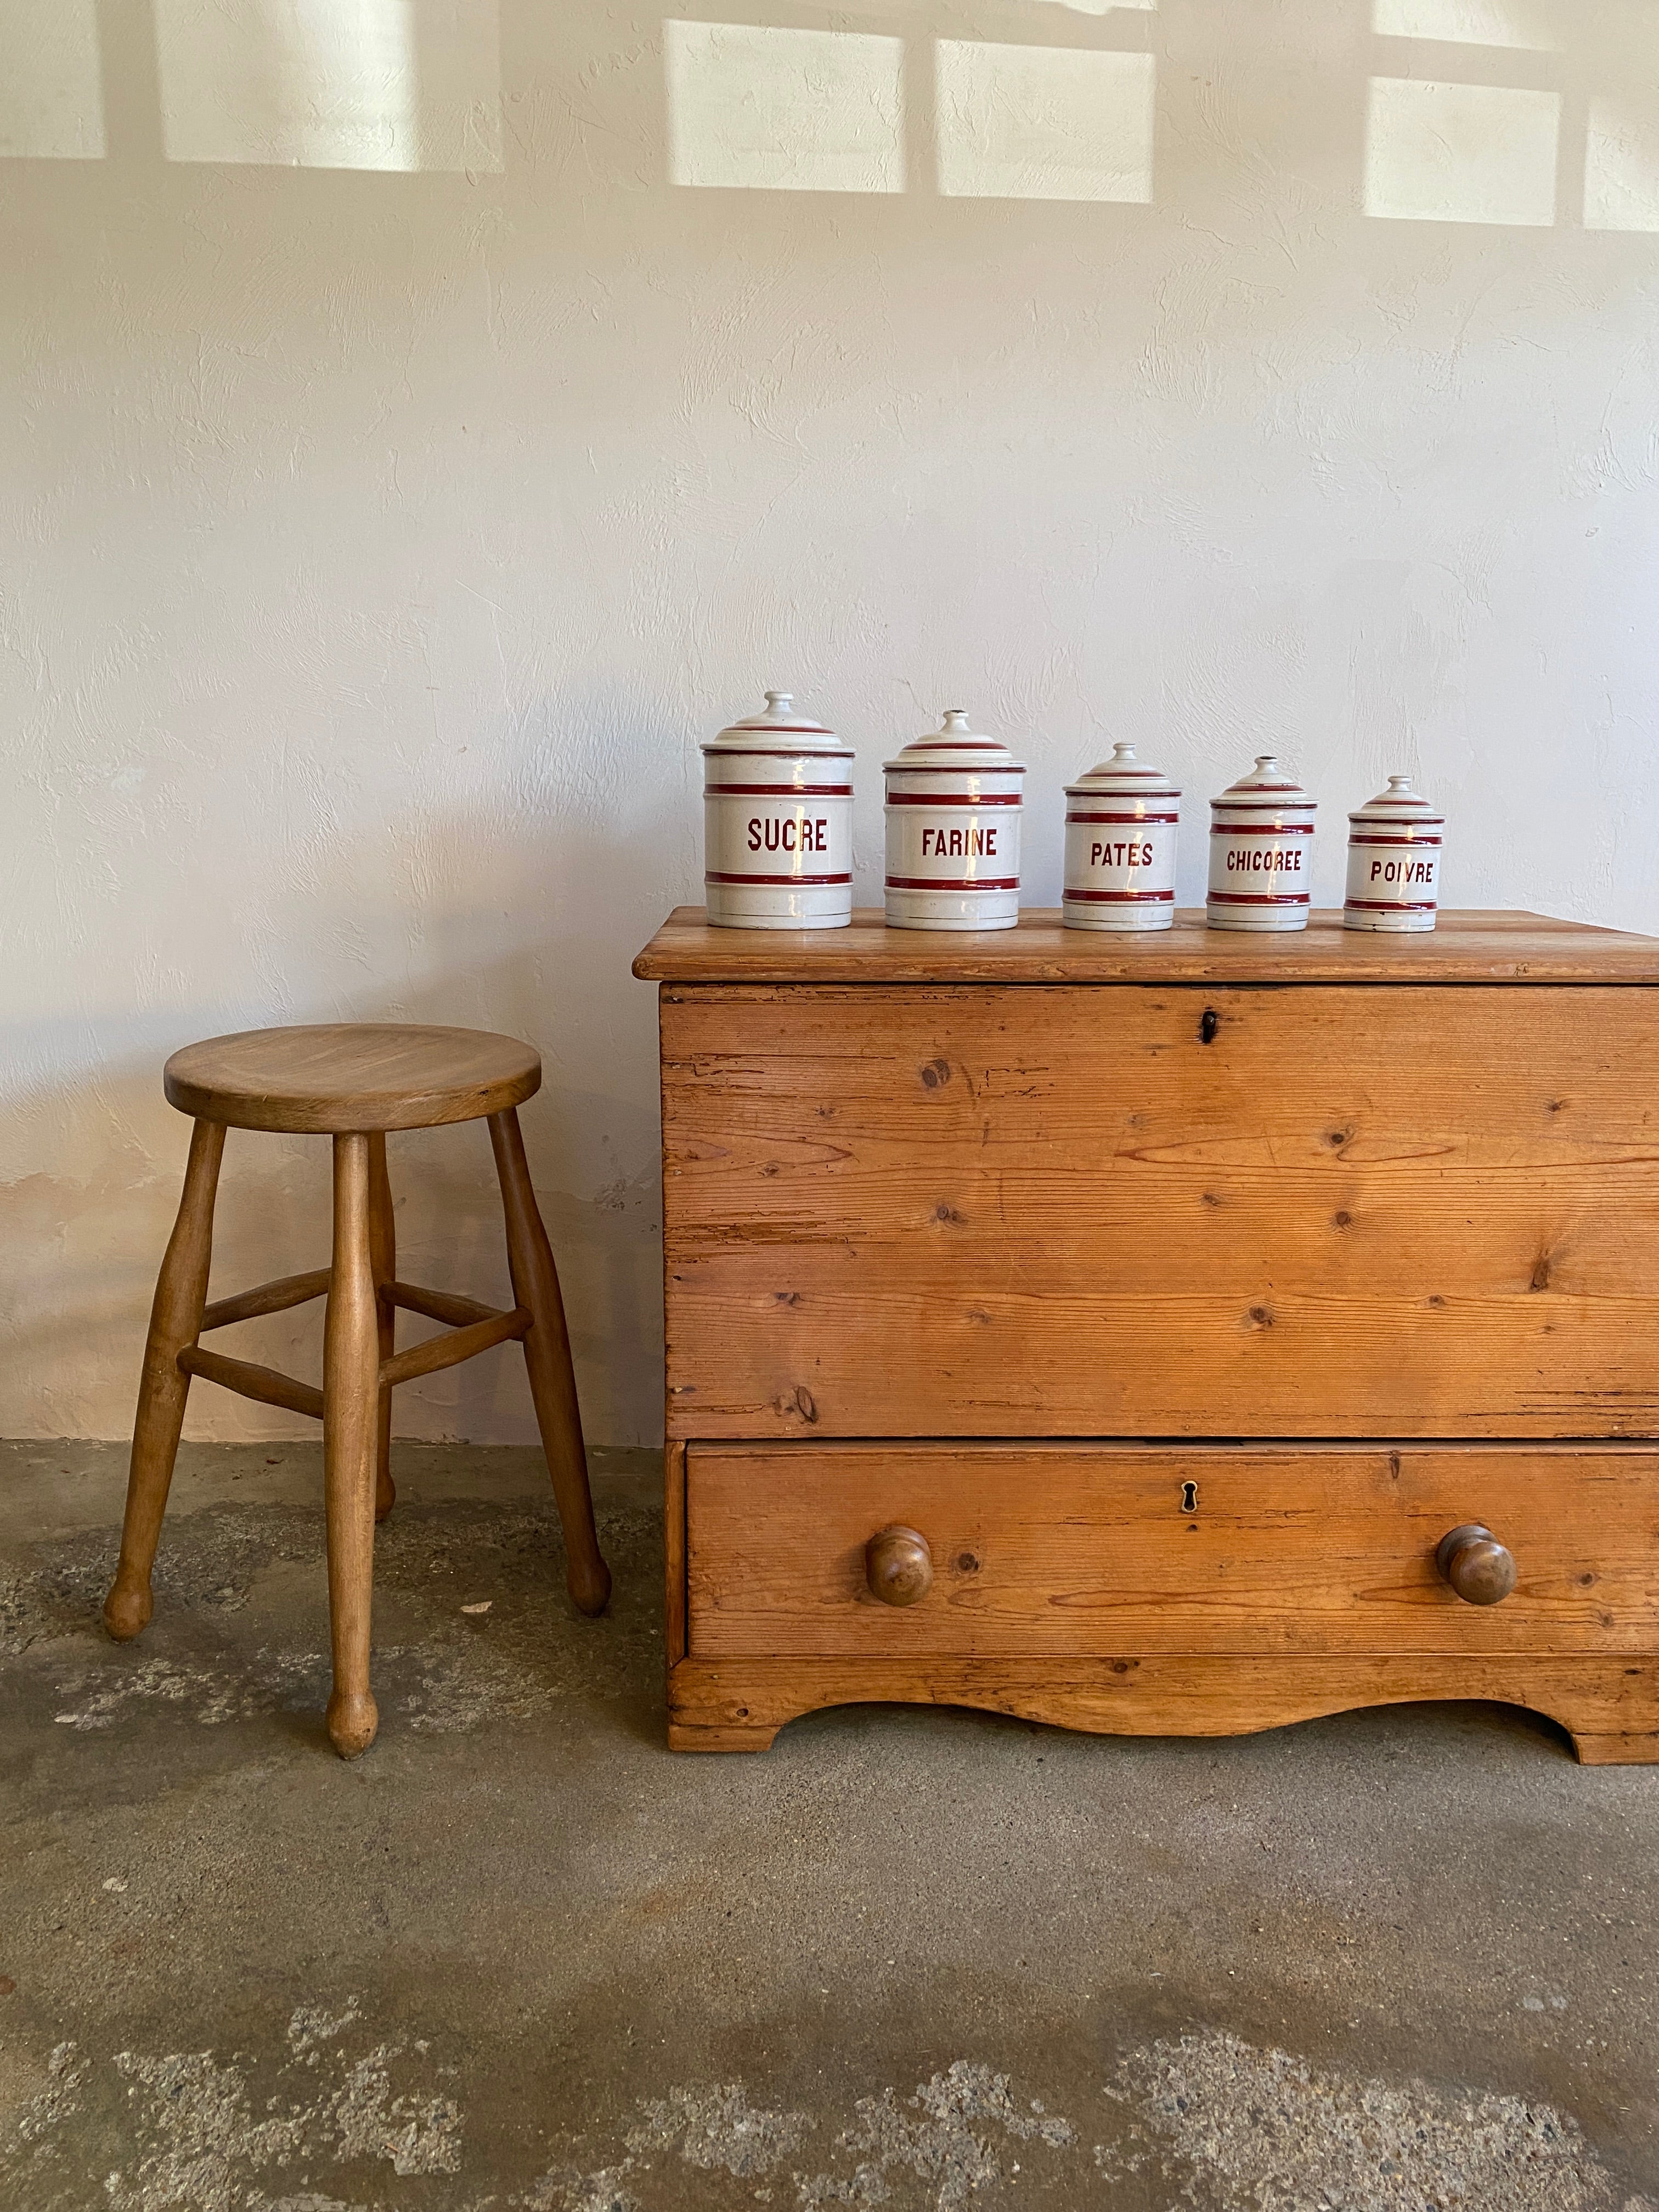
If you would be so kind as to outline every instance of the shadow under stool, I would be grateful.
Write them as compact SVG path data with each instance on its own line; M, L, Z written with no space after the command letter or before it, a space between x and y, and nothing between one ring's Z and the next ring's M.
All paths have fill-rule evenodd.
M374 1528L395 1501L389 1465L392 1389L514 1339L520 1341L566 1543L569 1595L581 1612L595 1615L607 1605L611 1579L598 1547L568 1335L555 1263L532 1189L515 1109L541 1085L540 1055L514 1039L459 1028L341 1024L256 1030L186 1046L167 1062L163 1086L170 1103L195 1120L180 1206L158 1279L144 1355L118 1571L104 1607L105 1625L118 1640L137 1637L152 1616L150 1578L192 1376L322 1420L332 1662L327 1729L342 1757L357 1756L374 1741L379 1714L369 1683ZM398 1281L386 1133L461 1122L487 1117L501 1194L514 1308L509 1312ZM227 1127L332 1136L333 1227L331 1266L206 1304L215 1197ZM202 1347L204 1332L327 1297L323 1389ZM393 1332L398 1307L447 1324L450 1330L398 1353Z

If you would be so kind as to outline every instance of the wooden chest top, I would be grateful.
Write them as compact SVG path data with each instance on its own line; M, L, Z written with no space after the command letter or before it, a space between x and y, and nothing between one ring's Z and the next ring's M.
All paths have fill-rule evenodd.
M1159 983L1249 982L1659 984L1659 939L1512 910L1443 910L1433 933L1396 936L1345 930L1340 909L1315 912L1306 932L1273 936L1219 932L1206 927L1201 909L1182 909L1170 930L1134 938L1066 929L1056 909L1026 910L1014 930L973 934L889 929L878 908L857 909L851 927L814 932L763 932L709 927L702 907L678 907L633 964L642 980L690 983Z

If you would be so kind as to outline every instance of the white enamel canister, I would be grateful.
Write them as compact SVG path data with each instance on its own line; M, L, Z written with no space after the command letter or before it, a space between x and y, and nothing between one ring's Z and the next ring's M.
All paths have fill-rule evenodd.
M1305 928L1311 904L1311 866L1316 801L1280 769L1274 755L1258 756L1253 769L1212 802L1206 919L1212 928L1276 933Z
M1390 776L1389 788L1352 813L1344 925L1352 930L1417 932L1433 930L1437 917L1444 817L1435 811L1428 799L1413 789L1407 775Z
M951 709L940 730L917 739L886 763L885 915L891 927L963 931L985 931L1014 927L1018 916L1021 813L1025 767L1000 742L973 732L964 710Z
M1067 927L1119 933L1164 930L1173 925L1180 791L1162 772L1138 760L1132 744L1118 744L1110 757L1067 787L1062 919Z
M732 725L701 747L704 761L706 903L710 924L757 929L832 928L848 925L852 910L852 750L823 725L795 713L791 694L769 690L765 713Z

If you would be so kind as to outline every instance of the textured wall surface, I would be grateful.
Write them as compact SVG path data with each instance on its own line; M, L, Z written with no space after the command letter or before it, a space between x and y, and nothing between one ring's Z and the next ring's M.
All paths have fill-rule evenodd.
M591 1434L648 1442L659 1423L653 1003L627 963L665 908L699 884L698 737L787 684L857 744L861 896L878 881L881 757L958 702L1030 759L1028 896L1057 899L1063 781L1128 737L1187 786L1182 899L1200 895L1204 799L1273 745L1325 802L1316 891L1340 897L1342 811L1408 768L1451 815L1445 896L1659 930L1654 402L1659 272L1659 10L1534 0L743 0L664 15L627 0L0 0L0 1433L113 1436L127 1428L150 1285L174 1204L187 1130L159 1097L159 1063L181 1041L263 1022L407 1017L504 1027L542 1044L549 1078L526 1132L567 1285ZM405 1273L490 1296L506 1288L483 1131L393 1140ZM314 1264L325 1248L325 1152L317 1141L232 1137L215 1285ZM399 1393L408 1432L515 1442L532 1434L519 1363L501 1354ZM288 1417L198 1389L190 1426L203 1437L289 1434ZM248 1329L248 1357L313 1359L316 1311Z

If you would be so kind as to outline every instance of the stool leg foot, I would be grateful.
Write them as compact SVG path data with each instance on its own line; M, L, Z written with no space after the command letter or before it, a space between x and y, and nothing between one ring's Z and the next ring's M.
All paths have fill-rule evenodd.
M341 1756L354 1758L373 1743L379 1717L370 1687L371 1610L379 1407L379 1323L371 1252L369 1138L364 1133L335 1135L332 1261L325 1328L324 1398L325 1478L333 1683L327 1716L330 1735Z
M210 1261L214 1206L225 1134L224 1125L199 1120L194 1124L179 1209L158 1278L145 1349L135 1423L119 1562L102 1611L111 1637L125 1642L140 1633L152 1616L150 1577L179 1444L191 1378L177 1368L178 1353L197 1341L204 1306Z
M393 1202L387 1167L386 1137L382 1132L369 1135L369 1233L372 1265L377 1298L379 1356L383 1363L395 1352L396 1310L390 1296L396 1273ZM392 1391L386 1387L379 1392L375 1519L378 1524L388 1517L395 1504L396 1490L390 1469Z
M612 1581L598 1545L568 1339L555 1262L534 1195L516 1112L511 1109L489 1117L489 1126L502 1196L511 1277L516 1302L531 1311L534 1321L523 1342L532 1397L565 1538L568 1586L573 1601L584 1613L599 1614L608 1603Z
M337 1689L331 1693L326 1711L326 1723L329 1736L339 1757L348 1760L356 1758L373 1745L378 1732L378 1705L371 1691L347 1693Z

